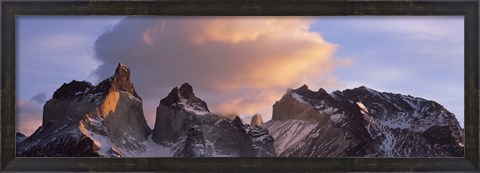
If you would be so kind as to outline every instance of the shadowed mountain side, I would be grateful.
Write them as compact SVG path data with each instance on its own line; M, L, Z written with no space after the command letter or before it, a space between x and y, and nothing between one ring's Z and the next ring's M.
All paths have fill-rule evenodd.
M244 124L238 116L231 120L210 112L205 102L195 96L193 89L187 82L178 89L177 87L173 88L166 98L162 99L157 109L157 115L155 125L153 132L153 139L155 142L171 148L176 153L175 156L190 157L204 157L208 156L227 157L251 157L276 156L273 144L273 139L269 134L267 130L261 127L252 127Z
M146 150L145 146L141 143L148 139L147 138L151 131L146 122L142 108L142 102L136 93L130 81L130 69L122 64L119 64L114 75L106 79L96 86L84 81L73 81L67 84L63 84L53 95L53 98L46 102L44 109L42 126L33 134L21 142L17 146L17 156L124 156L129 152L142 152Z
M284 96L273 105L273 111L272 120L262 125L268 129L274 138L276 151L279 156L290 157L464 157L464 143L461 129L455 116L436 102L414 97L397 94L376 91L363 86L358 88L341 91L335 91L329 94L323 88L316 92L311 90L306 85L294 90L288 90Z

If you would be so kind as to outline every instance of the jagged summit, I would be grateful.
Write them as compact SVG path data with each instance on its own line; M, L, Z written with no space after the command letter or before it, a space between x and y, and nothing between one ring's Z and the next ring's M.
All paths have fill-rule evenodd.
M118 92L123 91L128 93L140 99L140 98L136 92L130 79L130 71L128 67L120 63L119 63L115 71L115 73L112 77L108 78L101 82L99 84L94 90L94 93L117 91Z
M302 86L296 89L293 89L294 92L300 93L302 94L315 93L315 92L309 88L307 84L303 84ZM321 88L319 88L319 89L316 93L327 93L325 89Z
M182 97L183 98L187 99L191 99L196 97L194 93L193 92L193 88L190 84L186 83L185 83L179 88L179 92Z
M199 115L206 114L210 112L206 103L202 100L196 97L194 93L193 92L193 88L190 84L186 83L184 83L180 88L180 90L178 87L174 87L168 95L168 96L159 101L161 105L169 106L185 110Z
M128 67L124 65L119 63L114 75L100 82L97 86L93 86L90 82L84 81L79 81L73 80L69 83L65 83L59 88L54 92L53 97L55 99L75 99L80 97L83 95L94 94L92 95L99 94L104 96L111 92L122 92L120 91L126 92L139 99L141 99L136 92L130 79L130 71Z
M316 93L311 90L310 91L309 87L305 84L300 87L296 89L292 90L294 92L302 95L307 96L315 94Z
M123 156L135 153L143 153L147 148L143 143L151 132L143 113L141 98L137 95L130 80L130 73L129 68L122 64L119 64L114 75L104 80L94 87L90 82L82 81L73 81L67 84L63 84L54 94L53 98L47 101L44 106L42 124L32 135L19 143L17 149L17 156Z
M193 92L193 89L191 85L187 83L184 83L180 88L176 87L173 88L166 98L162 99L160 103L165 105L168 106L172 105L172 104L181 102L184 100L193 100L198 99Z
M367 95L374 94L387 93L385 92L381 92L374 89L370 88L366 86L359 86L361 87L357 87L352 89L346 89L341 92L355 92L360 95ZM392 94L394 93L390 93L388 94Z
M272 120L262 126L267 127L274 137L277 152L280 156L351 157L444 157L448 156L463 157L464 145L461 128L454 115L438 103L433 101L407 95L376 91L365 86L333 92L329 94L321 90L314 92L303 86L295 90L290 90L278 101L273 106ZM323 146L323 149L311 150L317 146ZM293 128L302 130L297 131L289 131Z
M181 99L179 92L179 91L178 87L174 87L171 91L167 96L167 97L164 98L160 100L160 104L162 104L166 106L170 106L174 104L175 103L179 102Z
M310 90L307 84L303 84L303 85L296 89L294 90L305 90L303 91L307 90Z
M305 84L300 87L296 89L292 90L292 92L296 93L307 99L322 99L328 95L328 93L322 88L320 88L317 92L310 90L306 84Z
M245 124L240 117L236 115L230 120L214 113L210 113L205 102L195 96L192 86L185 82L180 88L174 87L167 97L161 100L157 108L155 124L152 137L153 141L165 147L170 147L175 154L172 156L187 157L206 157L210 156L231 157L249 157L256 156L260 157L265 156L271 157L276 155L273 145L273 139L265 128L258 126L250 126Z
M242 129L245 125L243 121L239 116L235 116L234 120L232 120L232 122L237 128Z
M54 92L53 97L55 99L71 99L84 94L91 90L94 86L89 82L84 81L80 81L72 80L69 84L65 83L59 88Z
M374 90L366 86L363 85L355 88L354 87L354 91L356 89L371 90Z
M117 66L116 70L115 71L115 75L117 76L121 76L125 75L126 76L130 76L130 71L129 67L128 67L125 65L121 63L120 62Z

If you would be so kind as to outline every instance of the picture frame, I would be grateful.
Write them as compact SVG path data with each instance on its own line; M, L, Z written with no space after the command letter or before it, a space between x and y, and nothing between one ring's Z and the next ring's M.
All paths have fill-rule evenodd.
M479 90L479 1L475 0L455 1L328 1L303 0L275 0L265 1L243 0L208 0L204 1L184 0L174 1L165 0L161 1L31 1L27 2L17 1L1 1L2 45L1 73L0 154L0 171L159 171L170 172L175 171L198 172L202 171L215 172L235 171L242 172L292 172L354 171L479 171L480 159L479 142L479 99L480 95ZM464 81L465 85L465 158L459 158L54 158L41 158L15 157L15 148L16 54L16 22L15 18L20 15L126 15L211 16L332 16L371 15L394 16L400 15L415 16L431 15L435 16L450 15L464 15L465 35Z

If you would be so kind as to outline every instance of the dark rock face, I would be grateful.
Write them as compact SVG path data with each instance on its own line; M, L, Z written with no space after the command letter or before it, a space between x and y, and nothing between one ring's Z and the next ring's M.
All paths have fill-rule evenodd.
M68 126L61 129L57 129L53 123L48 123L42 126L38 129L29 137L17 144L17 156L36 157L96 157L100 155L95 152L95 148L94 141L87 136L83 134L77 129L72 126ZM59 134L58 132L64 130L64 133ZM56 134L54 135L45 135L47 134Z
M207 135L206 140L212 143L213 149L217 155L222 156L249 157L271 157L276 156L276 154L273 143L273 137L269 133L267 129L257 126L250 126L246 124L237 116L231 121L226 119L222 119L214 123L212 127L206 129L209 129L209 133Z
M97 94L100 93L105 94L111 92L117 92L122 91L126 92L135 97L139 99L141 99L136 92L130 80L130 69L126 66L122 64L119 63L116 69L115 74L115 75L100 82L92 91L93 94Z
M209 112L209 110L207 104L202 100L198 98L194 95L192 86L188 83L184 83L180 88L174 87L167 97L161 100L160 103L161 105L170 106L179 109L181 109L188 106L189 108L193 108L194 110L193 111Z
M243 157L250 157L255 156L259 157L264 156L275 156L276 154L273 145L273 137L269 133L268 129L257 126L249 126L244 123L242 119L236 116L232 122L233 126L239 131L243 139L242 142L247 144L242 149L240 153L246 153L240 155Z
M153 140L158 143L171 143L177 140L178 136L185 136L188 129L192 126L200 124L200 119L197 115L204 115L211 114L205 102L194 95L192 86L185 82L179 89L177 87L173 88L166 98L162 99L157 109L156 121L153 133Z
M255 156L260 157L264 156L269 157L276 156L276 153L274 147L274 141L273 137L269 134L269 131L265 128L264 128L257 126L250 126L246 128L246 135L248 140L251 144L247 146L252 146L252 147L248 149L247 153L251 153L253 154L248 156Z
M196 125L200 125L200 119L192 113L183 110L176 107L168 107L164 105L160 104L157 108L157 113L155 125L152 138L156 143L163 144L172 143L178 140L178 137L182 136L186 136L188 129L192 126Z
M71 82L67 84L65 83L58 89L54 92L53 97L53 99L70 99L79 97L93 89L93 85L91 83L84 81L80 81L72 80Z
M17 132L16 135L16 144L20 143L21 142L27 138L25 135L19 132Z
M446 157L450 156L459 157L463 157L464 155L464 151L463 147L458 147L458 141L463 141L463 136L459 135L458 134L458 133L448 126L442 126L434 125L422 133L422 136L427 140L430 145L432 145L435 151L433 152L438 152L440 156Z
M211 157L211 153L210 152L207 148L205 144L205 138L204 140L202 129L198 126L192 126L188 131L187 136L184 147L182 151L178 156L183 157Z
M17 156L124 156L126 151L136 153L145 151L145 146L141 143L146 140L151 131L146 122L142 108L142 102L136 93L130 81L130 72L127 66L119 64L114 75L103 81L98 86L93 86L88 82L84 82L73 81L68 84L62 85L55 93L52 99L48 101L44 106L43 119L42 125L35 133L18 144L17 151Z
M154 129L152 139L157 143L167 147L172 147L177 156L197 157L220 156L227 156L231 157L240 156L244 157L263 156L276 156L273 144L273 139L269 134L267 130L261 127L250 127L244 124L241 119L237 117L231 121L224 117L210 113L205 102L195 96L193 89L189 84L183 84L179 89L176 87L169 93L167 97L161 100L157 110L157 115Z
M300 157L438 157L462 157L464 152L462 131L454 115L437 103L432 101L398 94L380 92L364 87L334 92L330 94L321 89L317 92L310 91L305 85L295 90L289 90L274 106L272 120L262 125L267 128L275 139L275 146L279 156Z

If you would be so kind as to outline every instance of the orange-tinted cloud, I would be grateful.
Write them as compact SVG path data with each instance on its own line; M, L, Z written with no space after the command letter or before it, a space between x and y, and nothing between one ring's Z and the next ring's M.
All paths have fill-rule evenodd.
M121 62L130 66L132 70L132 80L141 97L159 100L167 95L170 89L185 82L190 83L198 94L208 103L211 110L218 111L226 111L244 114L263 113L267 114L274 102L280 98L287 88L295 88L305 83L314 88L318 88L320 84L327 84L335 80L331 78L331 73L334 68L342 63L333 58L336 46L325 41L319 33L310 31L310 25L314 22L313 18L285 17L131 17L123 20L111 30L105 33L97 39L95 46L96 58L104 64L97 69L96 74L103 78L111 75L117 63ZM271 115L263 115L267 121Z

